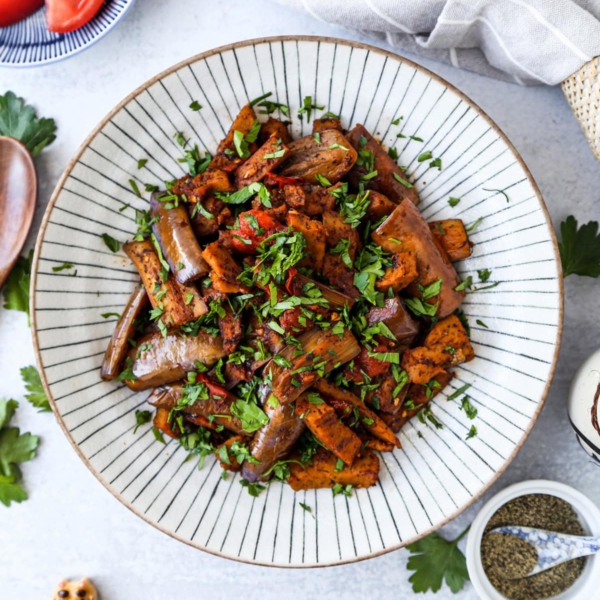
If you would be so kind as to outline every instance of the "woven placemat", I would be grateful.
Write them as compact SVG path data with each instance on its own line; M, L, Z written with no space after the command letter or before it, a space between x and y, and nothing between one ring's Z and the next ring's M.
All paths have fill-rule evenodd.
M566 97L582 128L597 159L600 160L600 57L597 57L587 63L577 72L562 82L561 86Z

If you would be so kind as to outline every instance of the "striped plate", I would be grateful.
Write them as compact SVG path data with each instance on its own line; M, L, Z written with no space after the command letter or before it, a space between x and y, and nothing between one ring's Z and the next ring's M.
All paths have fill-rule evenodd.
M24 67L41 65L59 61L83 50L107 34L120 20L136 0L106 0L98 13L91 21L81 28L68 34L58 34L50 32L46 29L45 12L44 7L26 19L12 26L0 28L0 66Z
M396 549L440 527L479 497L507 466L528 435L540 411L554 373L562 326L562 291L555 238L542 198L523 162L503 134L480 109L448 83L414 63L375 48L340 40L309 38L259 39L224 47L187 60L154 78L122 102L91 134L67 168L49 205L36 247L32 302L34 341L47 392L65 432L88 467L118 499L151 524L182 541L217 555L258 564L296 567L346 563ZM427 219L457 217L473 224L474 255L457 266L463 279L485 268L493 270L488 284L500 282L498 286L468 294L463 306L471 325L476 360L456 369L456 379L434 403L433 412L443 428L414 419L400 433L403 449L383 455L378 486L335 498L329 489L295 493L287 486L273 484L257 498L250 497L234 475L223 481L212 457L200 471L176 443L156 444L148 424L134 433L134 411L143 407L147 393L133 393L122 384L102 382L98 371L116 320L100 314L121 311L138 277L123 253L113 254L101 241L103 232L125 242L136 231L133 208L146 209L149 195L136 196L128 181L133 180L139 188L183 175L182 151L174 137L176 131L212 152L242 105L268 91L291 108L294 136L310 134L311 125L294 117L305 96L341 116L345 127L360 122L400 153L400 163L417 175L422 211ZM447 402L446 398L465 384L478 414L471 422L461 408L461 397ZM417 160L425 149L443 161L441 171ZM196 99L204 107L196 113L188 107ZM73 270L53 271L65 262L73 263ZM449 196L462 199L455 208L448 206ZM473 424L478 436L465 439ZM138 159L149 159L139 170Z

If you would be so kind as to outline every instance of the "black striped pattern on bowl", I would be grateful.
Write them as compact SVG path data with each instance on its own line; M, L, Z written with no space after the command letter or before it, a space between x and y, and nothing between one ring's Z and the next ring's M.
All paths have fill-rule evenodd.
M301 566L334 564L361 559L400 547L449 521L480 495L509 463L536 421L553 376L562 326L562 285L553 230L537 187L513 147L484 113L452 86L419 66L381 50L344 41L312 38L278 38L239 43L195 57L165 72L135 92L107 117L79 151L57 187L38 240L33 282L34 339L43 376L66 434L93 472L114 495L151 524L189 544L225 557L268 565ZM103 232L125 242L136 231L133 208L147 208L148 194L139 199L127 181L134 180L140 188L183 175L182 150L173 135L180 132L203 150L214 150L241 106L268 91L291 108L293 136L309 134L312 125L295 117L305 95L341 117L346 128L360 122L401 154L399 162L415 174L425 218L459 217L470 223L482 219L471 235L476 245L471 259L457 264L461 276L475 275L478 269L490 268L497 287L467 294L463 307L471 325L476 360L455 369L456 379L433 403L433 412L443 429L414 419L399 434L404 449L382 455L379 485L355 492L351 497L333 496L330 489L295 493L287 486L273 484L256 499L249 496L234 475L223 481L212 458L199 471L173 440L165 446L156 443L148 425L133 434L135 410L143 407L147 393L134 394L120 383L102 383L98 371L116 320L99 315L121 310L138 277L123 253L112 254L100 239ZM465 384L478 416L471 422L461 408L460 398L448 401L447 397ZM416 159L425 149L443 160L441 171ZM78 275L51 270L64 262L73 263ZM471 424L477 426L478 436L465 440ZM204 107L196 113L188 107L195 99ZM450 196L462 198L454 209L447 204ZM299 502L311 507L312 514L302 509ZM138 159L149 159L138 171Z
M0 65L5 66L22 67L40 65L58 61L82 50L102 37L117 24L131 6L135 0L106 0L97 14L91 21L76 31L65 34L50 33L46 28L45 9L41 9L26 19L9 27L0 28Z

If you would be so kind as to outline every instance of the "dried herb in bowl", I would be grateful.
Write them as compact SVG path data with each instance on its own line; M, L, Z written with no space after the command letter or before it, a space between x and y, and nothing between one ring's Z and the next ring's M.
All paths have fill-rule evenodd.
M573 535L584 535L585 533L572 506L567 502L554 496L542 494L530 494L516 498L502 506L487 523L481 545L481 557L483 568L490 582L502 595L512 600L540 600L558 595L573 585L582 573L585 566L586 558L580 558L560 564L536 575L523 577L537 563L537 552L528 543L509 535L490 533L494 529L501 526L516 525L536 528Z

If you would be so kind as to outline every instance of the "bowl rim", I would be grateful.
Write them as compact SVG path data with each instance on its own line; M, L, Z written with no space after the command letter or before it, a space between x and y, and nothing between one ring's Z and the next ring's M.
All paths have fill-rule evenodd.
M524 495L535 494L545 494L555 496L569 502L580 515L585 524L591 529L590 534L600 536L600 508L587 496L573 487L556 481L541 480L528 480L516 483L502 490L492 497L480 510L473 521L470 528L465 553L470 579L477 593L482 599L491 600L506 600L506 597L495 590L485 574L481 560L481 542L484 530L489 520L498 509L509 501ZM597 582L600 577L600 557L596 556L587 562L583 573L591 572L587 580L580 589L569 595L570 587L555 598L565 599L600 600L600 591L597 586Z
M19 63L4 62L0 60L0 67L16 69L26 69L45 66L59 62L72 57L86 50L102 39L118 25L129 11L131 7L135 4L136 0L125 0L127 3L122 10L107 28L100 30L98 34L93 37L88 41L61 56L51 58L33 62ZM29 18L38 12L45 10L45 6L42 7L24 19L14 24L26 23Z
M498 125L469 97L443 78L417 63L393 52L360 42L331 37L303 35L287 35L249 39L217 47L190 57L164 70L140 85L113 108L106 115L83 141L68 164L56 185L45 212L35 244L30 287L30 312L31 328L34 350L43 386L59 425L78 455L91 472L115 498L140 518L167 535L192 547L220 557L248 564L278 568L319 568L349 564L383 555L411 544L436 531L457 517L481 497L493 485L509 466L526 441L537 421L547 398L556 370L562 340L564 309L564 286L562 274L559 268L560 258L556 236L549 213L538 186L520 154ZM221 552L203 547L172 532L145 516L108 485L95 470L72 437L55 405L42 365L36 322L36 294L37 275L42 243L51 213L62 189L73 168L87 147L109 120L135 97L156 82L190 64L230 50L263 43L301 41L339 44L366 50L395 60L399 60L432 78L455 93L472 107L492 127L514 155L533 188L548 227L554 252L559 291L557 336L549 376L535 411L521 439L503 464L489 481L466 503L438 524L413 537L382 550L345 560L309 565L283 565L231 556Z

